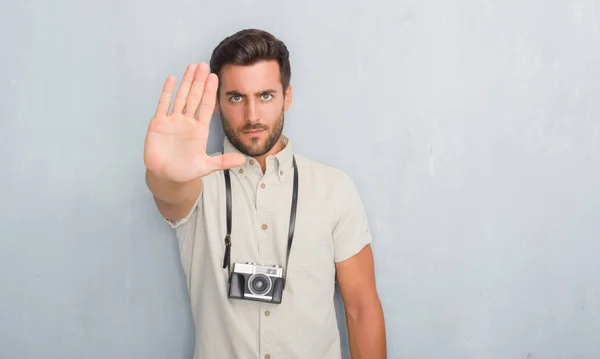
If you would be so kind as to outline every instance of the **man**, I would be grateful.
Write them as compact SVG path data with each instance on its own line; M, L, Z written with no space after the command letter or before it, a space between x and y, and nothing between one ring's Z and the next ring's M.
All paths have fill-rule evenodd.
M344 172L309 159L293 151L290 139L283 134L284 116L292 101L291 72L287 47L270 34L259 30L243 30L223 40L213 51L209 66L205 63L188 65L171 107L175 81L172 76L166 79L156 112L149 125L145 145L146 179L159 211L175 229L179 244L182 265L186 276L196 330L195 358L337 359L342 356L333 300L336 279L345 305L352 358L377 359L386 358L386 341L383 312L376 290L370 232L362 204L353 182ZM207 156L206 147L211 116L215 107L221 118L225 136L222 154ZM252 281L238 273L261 268L269 268L270 280ZM260 289L266 290L269 294L260 298Z

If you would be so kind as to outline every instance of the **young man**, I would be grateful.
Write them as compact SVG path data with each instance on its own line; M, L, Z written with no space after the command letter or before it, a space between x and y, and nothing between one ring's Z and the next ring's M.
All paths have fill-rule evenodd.
M340 341L333 301L336 279L339 286L345 306L352 359L378 359L386 357L386 339L383 313L376 289L369 226L357 191L352 181L344 172L309 159L293 151L291 141L283 134L284 116L292 101L291 73L288 50L282 42L266 32L258 30L244 30L224 39L214 50L209 64L188 65L170 111L175 79L168 76L147 133L144 156L147 182L160 212L175 229L179 243L182 265L186 276L196 330L195 358L326 359L341 359ZM210 118L215 107L221 118L225 136L222 153L210 157L206 152Z

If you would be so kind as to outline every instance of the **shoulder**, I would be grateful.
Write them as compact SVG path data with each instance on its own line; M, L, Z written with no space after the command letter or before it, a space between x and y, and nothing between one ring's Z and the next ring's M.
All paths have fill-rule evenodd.
M320 176L322 177L336 179L344 177L348 177L345 171L339 168L299 153L294 153L297 162L299 167L302 167L305 171L309 171L311 175Z
M356 190L356 187L354 181L348 173L340 168L309 157L298 153L294 153L299 168L300 176L303 180L316 185L329 191L343 195Z

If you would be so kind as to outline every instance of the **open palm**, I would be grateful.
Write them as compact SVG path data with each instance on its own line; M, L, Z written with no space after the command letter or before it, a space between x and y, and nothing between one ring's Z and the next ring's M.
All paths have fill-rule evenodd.
M156 112L149 125L145 141L144 156L144 162L147 169L160 176L176 182L187 182L207 175L215 171L235 167L243 164L245 160L244 156L239 154L227 154L216 156L209 156L206 152L210 121L214 110L218 85L218 77L214 74L209 74L209 68L205 62L198 65L193 64L188 66L174 100L173 110L169 113L173 91L175 86L175 79L171 76L166 79Z

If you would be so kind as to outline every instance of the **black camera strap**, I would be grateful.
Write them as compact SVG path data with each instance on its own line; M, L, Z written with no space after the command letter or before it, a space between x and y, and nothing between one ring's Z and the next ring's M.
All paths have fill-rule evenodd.
M231 246L232 212L231 185L229 170L224 171L226 190L226 197L227 233L224 240L225 244L225 251L223 263L223 269L228 268L229 278L231 274L230 258ZM298 170L295 157L293 157L294 176L293 183L293 189L289 227L286 258L286 264L284 270L284 278L287 277L287 271L294 233L295 227L296 215L298 196Z

